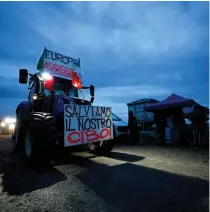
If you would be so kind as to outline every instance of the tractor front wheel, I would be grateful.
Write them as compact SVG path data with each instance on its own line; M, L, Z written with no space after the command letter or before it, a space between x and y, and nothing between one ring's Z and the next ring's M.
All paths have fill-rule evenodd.
M110 153L113 149L116 143L116 136L115 127L113 124L113 139L109 140L102 141L90 143L88 145L90 152L96 155L104 155L104 156Z
M89 143L88 146L91 153L98 155L106 155L110 153L113 149L115 145L115 139L111 139L113 140L100 141L100 142Z

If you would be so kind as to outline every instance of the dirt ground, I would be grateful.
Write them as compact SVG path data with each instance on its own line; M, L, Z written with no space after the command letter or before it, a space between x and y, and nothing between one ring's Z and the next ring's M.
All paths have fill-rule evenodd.
M27 166L25 162L19 157L12 153L13 145L10 136L0 136L0 212L44 211L99 212L207 212L209 208L209 158L208 152L204 150L185 148L179 148L174 146L168 145L161 147L144 142L142 146L117 145L112 154L108 157L96 157L87 152L79 152L70 154L65 160L59 162L49 171L44 173L38 172Z

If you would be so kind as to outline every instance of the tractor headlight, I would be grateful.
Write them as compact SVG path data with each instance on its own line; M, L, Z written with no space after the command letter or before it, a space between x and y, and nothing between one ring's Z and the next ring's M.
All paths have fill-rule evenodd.
M53 76L47 72L43 72L41 75L41 77L45 80L52 80L53 78Z

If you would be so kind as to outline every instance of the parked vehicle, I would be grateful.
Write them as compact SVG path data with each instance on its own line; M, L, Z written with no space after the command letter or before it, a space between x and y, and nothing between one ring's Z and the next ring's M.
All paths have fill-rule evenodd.
M115 133L116 140L118 143L127 142L128 142L129 136L129 128L127 123L125 122L115 114L112 111L112 120L114 125Z

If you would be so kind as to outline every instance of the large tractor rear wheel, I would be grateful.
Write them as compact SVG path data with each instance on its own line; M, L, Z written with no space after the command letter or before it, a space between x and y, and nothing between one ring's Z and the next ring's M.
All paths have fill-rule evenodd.
M56 126L52 116L48 113L31 113L29 118L28 125L26 125L25 130L24 148L24 152L25 158L31 163L32 161L32 163L40 168L45 168L50 167L51 161L51 156L54 144L55 144L56 136Z

